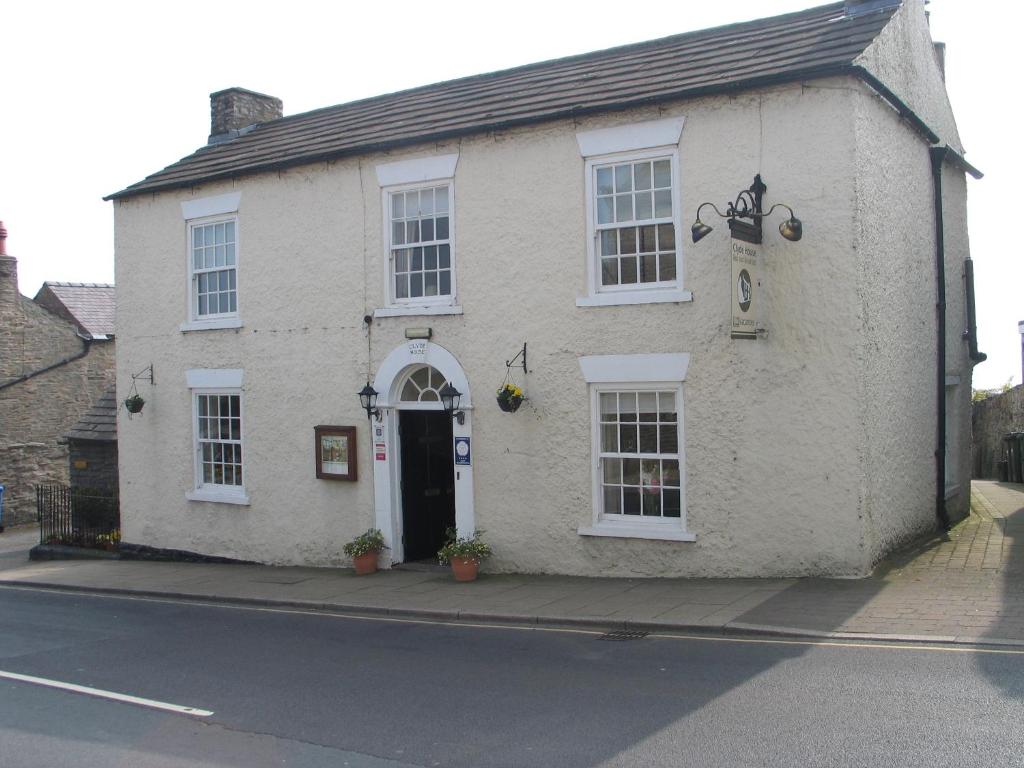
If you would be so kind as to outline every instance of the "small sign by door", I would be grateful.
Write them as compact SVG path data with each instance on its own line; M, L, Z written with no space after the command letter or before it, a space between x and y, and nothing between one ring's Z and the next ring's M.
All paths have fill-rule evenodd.
M471 465L470 437L454 437L455 459L455 464L460 465L467 466Z

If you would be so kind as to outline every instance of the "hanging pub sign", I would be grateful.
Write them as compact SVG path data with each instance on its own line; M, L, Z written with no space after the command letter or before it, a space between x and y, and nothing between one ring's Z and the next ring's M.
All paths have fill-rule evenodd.
M732 274L731 339L756 339L759 325L760 274L759 270L761 233L759 227L755 228L744 223L730 220L731 240L730 238ZM744 226L733 226L739 224Z

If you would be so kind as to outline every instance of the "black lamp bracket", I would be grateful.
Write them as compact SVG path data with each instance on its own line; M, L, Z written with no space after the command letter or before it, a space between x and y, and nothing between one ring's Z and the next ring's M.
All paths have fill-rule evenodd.
M527 365L527 344L525 341L522 348L511 360L505 360L506 368L510 370L513 367L522 367L524 374L528 374ZM520 363L515 363L520 357L521 359Z
M153 364L151 364L137 373L131 374L131 377L133 381L133 385L140 380L145 381L149 380L150 384L155 386L155 378Z

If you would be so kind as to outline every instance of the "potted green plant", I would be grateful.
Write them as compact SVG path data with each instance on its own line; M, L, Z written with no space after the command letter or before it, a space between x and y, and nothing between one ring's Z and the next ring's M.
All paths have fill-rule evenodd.
M518 410L524 399L524 395L522 389L513 383L504 383L497 391L497 402L501 410L505 412L513 413Z
M129 414L137 414L142 411L145 401L139 394L135 393L126 398L124 402L124 405Z
M344 545L343 550L345 554L352 557L356 575L367 575L376 572L378 568L378 557L380 552L386 548L382 532L375 528L371 528L357 536L350 542Z
M438 551L439 562L443 564L449 563L456 581L464 582L476 580L480 562L491 556L492 551L489 545L482 540L483 531L474 531L472 535L467 537L458 537L457 532L454 528L449 528L447 532L448 539L444 546Z

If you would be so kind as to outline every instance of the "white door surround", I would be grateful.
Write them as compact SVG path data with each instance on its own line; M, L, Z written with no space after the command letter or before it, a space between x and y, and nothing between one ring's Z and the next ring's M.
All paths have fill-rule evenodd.
M393 562L403 562L402 529L401 457L398 427L398 410L406 408L441 410L441 403L402 402L400 398L402 387L411 373L425 364L436 369L462 394L460 408L465 414L464 424L453 421L453 438L472 437L472 398L466 374L456 358L446 349L430 341L413 340L396 347L380 365L373 382L374 389L379 393L377 405L382 414L381 421L370 421L376 527L382 531ZM460 536L469 536L475 529L472 464L454 466L455 473L454 486L456 527Z

